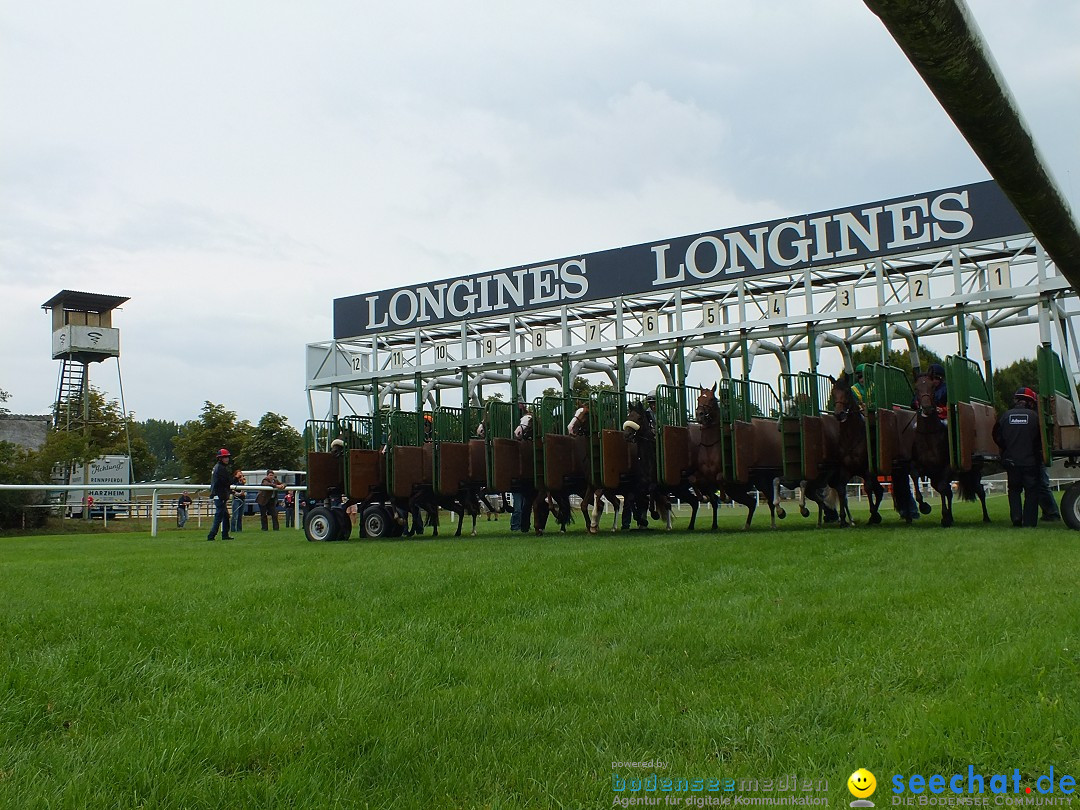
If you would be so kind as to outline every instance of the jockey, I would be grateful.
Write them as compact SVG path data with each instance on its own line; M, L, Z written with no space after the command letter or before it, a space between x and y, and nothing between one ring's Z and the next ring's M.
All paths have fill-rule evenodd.
M433 419L432 415L428 413L423 413L424 429L424 434L423 441L427 443L431 442L433 438Z
M855 382L851 385L851 390L857 402L861 408L865 409L866 392L866 388L864 380L865 364L860 364L855 367L854 374L854 378Z
M644 414L649 426L655 430L655 426L656 422L655 417L655 410L657 403L657 397L654 391L646 395L646 409Z
M933 363L928 367L927 373L933 384L932 401L937 410L938 417L943 424L947 422L948 412L948 401L947 388L945 380L945 370L941 364ZM917 395L913 400L913 408L917 410L919 406Z
M532 427L533 415L524 401L518 401L518 408L520 416L520 420L518 425L514 431L514 438L520 440L527 440L531 438L532 434Z
M586 435L588 431L588 410L586 406L582 404L575 412L567 427L567 435Z

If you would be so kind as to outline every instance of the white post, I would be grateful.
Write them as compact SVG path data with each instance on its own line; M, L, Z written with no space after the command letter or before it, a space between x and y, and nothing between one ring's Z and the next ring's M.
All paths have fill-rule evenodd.
M157 534L158 502L158 490L154 489L152 492L151 515L151 536L156 538Z

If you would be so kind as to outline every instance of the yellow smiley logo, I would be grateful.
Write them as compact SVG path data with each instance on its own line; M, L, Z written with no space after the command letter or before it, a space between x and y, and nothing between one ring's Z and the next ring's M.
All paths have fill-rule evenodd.
M873 794L876 789L876 778L870 771L864 768L860 768L852 774L847 781L848 788L852 795L860 799L866 798Z

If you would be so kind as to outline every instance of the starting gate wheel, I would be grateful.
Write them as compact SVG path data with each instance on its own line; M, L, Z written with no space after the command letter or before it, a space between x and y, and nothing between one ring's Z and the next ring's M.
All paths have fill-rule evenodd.
M308 541L315 542L331 541L337 538L338 529L337 522L331 510L325 507L318 507L309 511L304 528Z
M337 532L335 538L337 540L348 540L352 532L352 523L351 518L344 508L340 507L336 507L331 509L331 511L337 523Z
M1071 529L1076 530L1080 529L1080 481L1068 487L1064 492L1061 498L1060 505L1061 516L1065 524Z
M366 508L362 515L362 524L364 536L371 538L380 538L392 536L391 521L386 509L380 505L373 505Z

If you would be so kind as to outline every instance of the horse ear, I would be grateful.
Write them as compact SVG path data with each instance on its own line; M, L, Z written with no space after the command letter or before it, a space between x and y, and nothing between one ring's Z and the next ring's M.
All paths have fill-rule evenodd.
M711 388L712 393L715 395L717 390L717 382L716 384L715 382Z
M830 374L829 379L832 384L836 384L837 381L836 378L831 375Z

